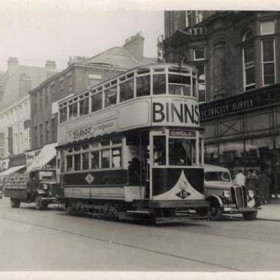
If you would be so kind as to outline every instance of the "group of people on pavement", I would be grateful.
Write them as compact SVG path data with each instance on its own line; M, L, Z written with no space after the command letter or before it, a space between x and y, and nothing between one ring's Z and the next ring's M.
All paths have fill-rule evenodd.
M267 172L257 172L256 170L252 170L247 173L247 176L244 175L244 171L241 169L239 169L237 174L234 179L235 184L236 184L240 186L246 186L247 190L253 190L256 196L259 200L260 204L266 204L269 202L270 196L270 191L271 179L268 175Z

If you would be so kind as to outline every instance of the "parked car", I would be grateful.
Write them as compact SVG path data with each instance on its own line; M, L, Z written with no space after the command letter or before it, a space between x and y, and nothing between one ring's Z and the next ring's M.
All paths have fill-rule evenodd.
M258 204L255 198L255 194L253 190L247 190L246 187L238 186L232 181L231 175L228 169L223 167L212 165L207 165L207 163L204 167L204 183L205 199L210 202L210 209L209 214L211 220L219 220L224 213L232 214L236 214L241 213L246 220L255 220L257 216Z

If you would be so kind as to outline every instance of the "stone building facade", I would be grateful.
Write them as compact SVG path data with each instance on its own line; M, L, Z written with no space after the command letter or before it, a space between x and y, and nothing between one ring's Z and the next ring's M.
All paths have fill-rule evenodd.
M279 158L280 148L280 86L280 12L274 11L217 11L194 25L176 31L169 37L164 40L165 61L190 64L198 68L198 82L200 94L200 102L201 124L205 129L205 150L206 162L223 165L234 171L240 166L247 171L251 169L268 172L273 180L273 187L271 191L277 195L280 191L280 162Z

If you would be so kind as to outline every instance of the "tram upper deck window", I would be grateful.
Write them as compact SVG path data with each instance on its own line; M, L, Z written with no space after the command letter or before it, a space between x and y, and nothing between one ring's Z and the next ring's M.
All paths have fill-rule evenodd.
M166 75L164 74L156 74L158 75L153 75L153 94L166 94Z
M195 140L185 139L169 139L169 164L172 165L192 165L193 158L192 151L193 153L194 144Z
M60 123L67 121L67 107L64 107L60 109Z
M120 102L122 102L133 98L134 96L134 79L130 79L120 84Z
M69 105L69 118L70 120L77 117L78 113L78 103L76 102L74 103Z
M150 81L150 75L146 75L146 76L137 77L136 79L137 89L137 97L143 96L147 96L150 95L151 84Z
M154 165L166 165L166 155L165 151L166 143L166 137L164 136L155 136L154 139L154 144L153 142L154 148L153 147L154 153Z
M105 107L108 107L112 105L115 105L117 101L117 87L115 87L117 86L113 87L107 90L105 90Z
M89 99L87 98L84 99L79 101L80 111L80 115L82 115L80 116L85 115L89 113Z
M173 74L169 74L168 76L169 90L169 94L176 95L192 96L191 95L191 80L189 76L185 76Z
M98 110L102 109L102 92L100 92L96 94L91 97L92 99L92 106L91 111L94 112Z

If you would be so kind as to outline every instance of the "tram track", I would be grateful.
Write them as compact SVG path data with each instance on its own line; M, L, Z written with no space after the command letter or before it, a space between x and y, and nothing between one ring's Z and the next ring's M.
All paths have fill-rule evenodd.
M67 234L100 242L107 243L118 246L137 250L150 253L157 254L162 256L174 258L187 261L207 265L212 267L217 268L217 271L223 270L234 271L244 271L244 270L231 266L224 265L208 261L200 260L195 258L184 256L178 254L170 253L155 249L142 247L136 245L130 244L124 242L116 241L110 239L93 236L86 234L73 231L57 227L44 225L37 223L30 222L17 219L9 217L5 217L1 216L0 219L14 222L27 225L27 224L33 226L49 230Z

